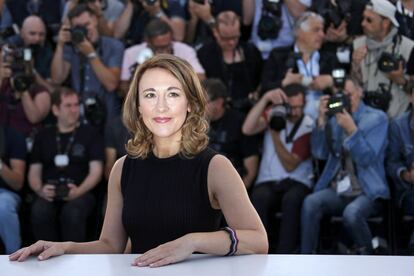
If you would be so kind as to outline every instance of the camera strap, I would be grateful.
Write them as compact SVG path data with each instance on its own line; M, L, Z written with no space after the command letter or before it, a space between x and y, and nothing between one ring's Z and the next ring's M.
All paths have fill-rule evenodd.
M62 152L62 151L61 139L60 134L57 126L56 129L56 135L57 153L59 155L68 155L71 147L73 145L76 133L77 127L73 130L71 136L70 136L68 141L64 152Z
M299 120L295 123L292 129L289 134L286 138L286 142L287 144L292 143L295 136L300 126L301 125L304 118L304 115L302 115Z

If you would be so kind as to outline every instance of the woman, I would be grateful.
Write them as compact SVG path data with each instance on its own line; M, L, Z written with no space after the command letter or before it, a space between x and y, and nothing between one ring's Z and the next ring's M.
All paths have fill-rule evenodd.
M77 254L92 253L122 253L130 236L132 245L132 253L144 253L133 261L133 265L156 267L180 261L195 252L222 255L261 253L266 253L268 249L266 233L261 221L249 200L242 181L228 159L206 148L207 142L207 123L205 119L205 111L206 99L197 76L188 63L172 55L157 55L140 66L135 75L124 105L124 122L134 137L128 141L127 147L128 155L121 158L116 162L110 176L108 191L108 204L100 240L84 243L64 242L60 243L41 241L13 253L9 259L13 261L22 261L32 254L39 254L39 260L67 253ZM224 230L219 230L220 210L224 215L229 227Z

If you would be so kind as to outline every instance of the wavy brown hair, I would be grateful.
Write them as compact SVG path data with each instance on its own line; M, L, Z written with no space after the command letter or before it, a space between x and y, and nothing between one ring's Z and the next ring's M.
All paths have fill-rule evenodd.
M126 149L129 155L136 158L145 158L153 148L153 135L144 123L142 118L138 111L139 101L139 84L144 73L148 70L158 68L164 69L174 76L179 81L182 86L191 110L187 115L186 119L181 129L182 133L182 137L180 143L180 154L188 158L193 156L205 149L208 143L208 125L205 113L206 101L206 94L201 84L197 75L189 63L175 56L167 54L159 54L149 59L139 66L135 73L125 100L123 111L123 121L128 130L133 134L132 138L127 142Z

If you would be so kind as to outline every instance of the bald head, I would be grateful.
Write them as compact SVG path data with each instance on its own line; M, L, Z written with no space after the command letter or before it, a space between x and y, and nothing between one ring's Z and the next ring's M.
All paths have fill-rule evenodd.
M23 22L21 32L21 36L23 40L25 45L35 44L42 45L44 44L46 35L46 30L45 25L43 21L40 17L33 15L31 15L26 18Z

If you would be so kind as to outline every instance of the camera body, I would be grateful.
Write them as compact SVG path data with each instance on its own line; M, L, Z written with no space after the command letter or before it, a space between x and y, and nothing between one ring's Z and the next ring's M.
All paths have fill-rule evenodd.
M335 4L330 0L328 0L326 4L318 10L318 13L324 18L325 22L325 28L328 28L332 24L334 28L338 28L343 20L348 21L350 17L350 13L348 12L349 8L349 4L344 1L338 1L337 0Z
M344 110L348 110L346 111L350 112L351 108L350 98L341 91L339 91L332 95L329 99L327 105L328 111L327 109L326 115L329 117L333 116L337 113L339 113L343 111Z
M378 69L384 73L388 73L392 71L398 70L401 62L403 63L403 66L405 66L405 62L404 58L400 55L397 55L386 52L383 52L378 60L377 65Z
M23 92L29 89L32 84L33 84L34 80L32 64L33 55L31 47L19 47L11 45L5 44L2 49L3 55L3 60L11 63L10 68L12 72L11 83L15 91L19 92Z
M384 83L381 83L376 91L365 91L364 94L364 100L363 98L364 103L374 108L379 109L385 112L388 110L390 103L392 99L392 95L390 89L387 89L386 85L388 85Z
M283 22L281 18L282 6L283 0L263 0L263 5L262 14L258 24L258 35L262 40L271 39L275 39L278 37L281 27L282 29Z
M103 127L105 123L106 117L106 110L105 105L102 101L97 95L96 93L92 93L85 96L82 103L83 104L84 112L85 116L89 123L99 128Z
M55 186L55 197L54 199L58 201L61 201L68 196L69 192L69 188L68 185L69 183L73 183L73 180L63 177L59 177L59 178L55 180L51 180L47 181L47 183L52 185Z
M84 26L75 26L69 29L69 30L71 34L71 42L76 45L84 41L87 36L88 32L87 28Z
M269 114L269 126L272 130L276 131L280 131L286 128L286 122L287 118L291 113L291 109L290 105L286 103L281 103L283 104L274 105L271 110Z

